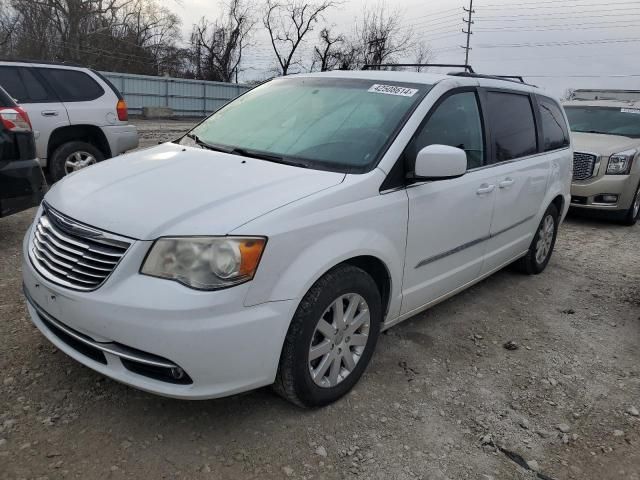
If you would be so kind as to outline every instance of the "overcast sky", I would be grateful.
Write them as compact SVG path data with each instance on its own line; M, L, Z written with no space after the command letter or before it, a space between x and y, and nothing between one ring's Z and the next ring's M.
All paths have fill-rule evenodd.
M472 28L470 63L479 73L523 75L529 83L534 83L557 95L563 94L566 88L627 88L640 89L640 1L612 0L606 3L595 0L474 0L474 24ZM468 0L389 0L385 3L391 10L398 9L405 25L429 43L435 54L435 63L463 63L465 36L462 32L463 5L468 7ZM260 21L253 39L254 46L247 50L243 67L248 69L242 76L246 79L265 77L275 61L268 39ZM215 0L171 0L176 4L172 9L182 17L185 41L193 25L203 16L212 19L220 15L222 8ZM364 7L378 5L380 0L345 0L343 5L328 12L325 17L326 24L336 26L336 31L351 32L357 18L361 17ZM311 50L322 25L317 25L316 31L310 33L303 51L305 64L310 65ZM260 5L263 0L254 0Z

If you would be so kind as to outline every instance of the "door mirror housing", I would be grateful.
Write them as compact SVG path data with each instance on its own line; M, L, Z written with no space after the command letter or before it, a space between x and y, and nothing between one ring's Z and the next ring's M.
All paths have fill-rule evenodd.
M465 174L467 169L467 157L465 151L459 148L443 145L435 144L424 147L417 154L415 165L415 175L416 179L428 179L432 180L447 179L459 177Z

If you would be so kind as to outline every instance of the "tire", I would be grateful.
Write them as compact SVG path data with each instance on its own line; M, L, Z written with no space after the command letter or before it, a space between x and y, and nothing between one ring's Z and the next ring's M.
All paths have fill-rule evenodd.
M56 149L49 160L49 171L52 182L56 182L72 171L77 170L104 160L104 155L99 149L90 143L79 141L72 141L63 144ZM80 165L76 168L71 168L71 165L66 162L69 161L85 165Z
M640 217L640 184L636 190L634 198L630 207L624 215L622 220L622 224L627 226L631 226L635 225Z
M382 318L381 295L374 280L363 270L351 265L344 264L334 268L318 280L305 295L297 309L286 336L273 389L281 396L300 407L320 407L336 401L348 392L358 381L371 359L379 334ZM342 305L347 319L346 329L332 329L333 336L322 333L338 324L334 316L338 302ZM312 347L323 354L311 360L310 356ZM349 323L349 305L354 307L352 318L359 321ZM363 323L352 333L349 328L349 324L353 329L359 322ZM366 307L368 307L368 327L366 323ZM315 380L311 369L316 373Z
M517 269L523 273L530 275L536 275L544 271L552 255L557 235L559 214L556 206L552 203L546 210L538 227L526 255L518 260L515 265ZM547 236L543 238L545 231ZM543 249L541 252L538 247ZM546 243L538 243L542 241Z

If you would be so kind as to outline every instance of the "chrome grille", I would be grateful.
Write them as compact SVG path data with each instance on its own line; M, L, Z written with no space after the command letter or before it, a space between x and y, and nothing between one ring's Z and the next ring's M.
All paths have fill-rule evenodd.
M87 291L96 289L104 282L114 269L131 244L127 240L78 223L46 207L33 232L30 254L31 261L40 274L55 283L73 289Z
M584 153L579 152L575 152L573 159L573 180L583 180L592 177L594 173L594 169L596 162L597 157L595 155Z

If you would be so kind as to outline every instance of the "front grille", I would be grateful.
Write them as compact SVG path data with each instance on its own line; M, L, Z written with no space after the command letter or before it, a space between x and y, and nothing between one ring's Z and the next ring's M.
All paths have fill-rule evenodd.
M584 180L593 176L597 157L595 155L584 153L579 152L575 152L573 159L573 180Z
M78 223L46 207L35 228L30 251L30 258L38 272L54 283L73 289L87 291L96 289L107 279L131 244L112 235Z

